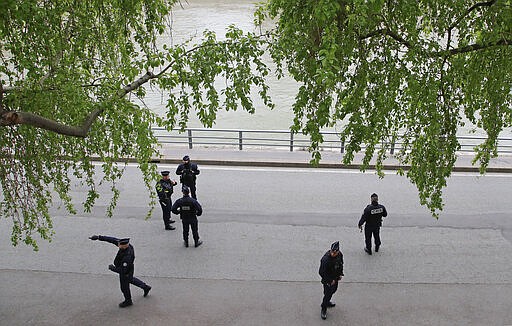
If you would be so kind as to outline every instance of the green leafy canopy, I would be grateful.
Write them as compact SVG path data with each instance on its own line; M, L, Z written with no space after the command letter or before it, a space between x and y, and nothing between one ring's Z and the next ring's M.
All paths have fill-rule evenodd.
M442 190L453 168L460 145L456 137L457 130L468 120L487 134L485 142L475 148L475 162L479 162L483 173L492 157L497 157L497 139L502 129L512 126L512 1L497 0L484 2L443 0L397 1L382 0L336 1L269 0L260 6L257 16L260 21L268 17L277 23L269 46L273 59L301 84L294 106L295 119L291 130L309 135L312 141L313 163L320 159L321 129L342 123L341 139L346 141L344 163L351 163L355 154L364 148L363 170L375 156L378 173L382 176L382 165L392 145L399 139L402 143L401 150L396 156L401 164L410 168L405 174L418 188L421 203L427 206L436 218L442 206Z
M503 129L511 126L512 5L510 0L480 2L437 0L421 1L267 0L259 5L255 15L258 24L270 18L273 27L264 33L245 33L231 25L222 41L207 30L200 41L157 47L157 39L168 35L170 13L182 4L177 0L23 0L3 0L0 12L0 170L2 192L1 215L13 220L12 241L14 245L22 241L37 248L34 234L50 241L52 233L52 222L49 210L56 194L70 213L76 212L70 194L72 176L80 180L90 189L83 207L89 212L98 197L97 184L111 184L113 194L107 214L111 215L119 195L115 184L125 169L120 159L132 157L137 160L154 205L152 183L156 177L156 167L148 162L158 155L157 141L151 130L153 125L184 129L194 111L205 126L212 126L220 109L255 111L250 91L256 88L265 105L273 107L265 77L272 71L262 58L270 52L278 76L289 75L300 84L293 107L295 116L291 130L311 136L312 163L320 161L321 129L341 123L343 127L340 137L347 143L344 163L352 162L355 153L364 148L363 170L376 155L378 173L382 176L382 165L392 143L400 137L403 149L395 156L410 170L402 171L418 187L420 199L436 217L442 206L442 190L452 170L459 147L455 132L467 119L488 134L486 141L475 148L476 158L484 171L491 158L496 156L497 137ZM168 95L166 116L157 116L146 107L134 104L127 95L144 98L146 85L156 85ZM101 166L95 168L90 159L95 156L101 159Z

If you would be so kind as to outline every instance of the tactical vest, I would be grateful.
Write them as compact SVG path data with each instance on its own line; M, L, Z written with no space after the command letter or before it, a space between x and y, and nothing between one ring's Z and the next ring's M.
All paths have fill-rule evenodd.
M191 169L189 168L185 168L181 176L181 182L185 184L192 184L194 181L194 175Z
M192 202L189 202L181 204L180 210L180 214L182 218L191 218L196 216L196 209Z

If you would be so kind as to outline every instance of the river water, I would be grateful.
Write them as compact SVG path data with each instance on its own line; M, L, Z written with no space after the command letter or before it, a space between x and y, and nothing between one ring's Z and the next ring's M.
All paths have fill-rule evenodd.
M254 0L188 0L188 2L182 0L182 6L176 6L171 17L172 31L160 38L161 44L178 44L193 37L198 38L202 36L202 32L206 29L216 32L218 39L223 39L227 27L232 24L245 31L257 31L253 22ZM257 111L252 115L241 109L227 112L223 110L219 111L213 128L222 129L246 129L269 130L288 130L293 121L293 114L292 107L298 86L292 78L285 78L278 80L271 75L268 80L271 91L271 95L276 107L272 111L259 100L257 95L252 97ZM144 100L145 105L161 115L165 112L166 95L156 89L147 89L147 96ZM188 127L194 128L202 127L196 116L191 115ZM474 127L466 123L466 127L461 127L459 135L467 135ZM512 138L512 127L502 132L502 137ZM475 135L484 136L483 130L476 130ZM342 128L338 126L327 131L336 131Z

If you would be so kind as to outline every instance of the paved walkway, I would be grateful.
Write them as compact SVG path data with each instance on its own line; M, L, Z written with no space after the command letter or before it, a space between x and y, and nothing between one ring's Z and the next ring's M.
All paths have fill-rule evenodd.
M278 150L264 149L245 149L241 151L236 149L214 147L210 148L190 148L165 145L161 149L162 157L156 160L162 163L181 163L181 160L184 155L189 155L193 161L203 165L263 166L288 167L312 167L310 163L311 155L308 151L296 151L292 152L282 149ZM343 157L342 153L330 151L323 151L319 167L324 168L339 168L358 169L363 159L363 154L356 154L352 164L344 166L341 162ZM496 159L492 159L488 167L487 172L507 173L512 173L512 155L504 155ZM456 172L479 172L478 165L473 165L472 162L474 155L467 153L461 153L458 157L454 170ZM391 157L384 162L385 169L390 170L396 170L403 167L395 158ZM374 169L375 160L373 160L370 165L369 170Z
M11 325L276 325L500 325L512 324L512 245L503 238L497 229L467 230L444 228L385 228L385 245L379 253L369 256L363 252L361 235L352 227L333 227L253 224L232 222L214 223L203 220L200 230L205 243L200 248L183 248L179 232L165 232L159 219L109 219L97 217L54 217L56 235L52 243L42 243L39 253L26 247L10 248L7 228L2 226L0 248L3 263L0 272L0 325ZM110 244L86 239L99 230L104 234L131 235L137 257L135 275L154 287L147 298L142 298L142 291L132 286L133 306L123 310L116 306L122 300L117 277L106 268L115 255L116 248ZM346 265L344 279L334 299L339 305L330 310L327 321L320 320L321 287L317 274L319 259L329 245L325 239L341 238Z
M106 218L100 215L78 216L54 215L55 236L51 243L40 242L40 252L35 252L23 245L13 248L10 243L10 221L5 219L0 220L0 325L270 325L347 325L512 325L512 244L494 227L469 228L439 227L386 227L382 251L369 257L362 250L362 236L353 226L329 225L262 224L251 212L242 212L241 222L220 222L206 217L201 220L200 233L205 242L200 248L183 248L179 231L163 231L160 213L157 209L152 220L147 221L142 218ZM242 151L223 149L189 149L164 147L165 158L162 163L178 163L186 153L199 164L307 166L310 157L307 152L266 151ZM147 299L142 297L142 290L132 287L134 306L124 309L116 307L122 298L117 277L106 269L115 255L116 248L107 243L89 241L86 237L97 233L116 236L130 235L137 254L135 275L154 287ZM335 296L338 306L330 310L326 321L320 320L321 287L317 273L319 259L330 244L327 239L343 239L342 248L346 263L345 276L339 291ZM133 199L132 206L141 205L137 190L142 184L123 184L123 195ZM492 162L491 166L498 172L510 172L512 157L506 157ZM337 153L325 153L322 167L338 167L341 156ZM460 156L457 167L470 167L470 156Z

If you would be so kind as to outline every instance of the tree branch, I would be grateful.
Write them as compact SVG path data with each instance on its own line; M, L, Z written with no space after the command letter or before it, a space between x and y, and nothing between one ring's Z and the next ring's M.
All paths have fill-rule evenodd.
M4 112L3 97L4 91L3 87L3 83L0 81L0 114L3 114Z
M458 48L436 52L432 52L431 55L432 57L451 56L458 54L472 52L480 50L497 46L508 46L512 45L512 40L506 39L501 39L501 40L480 44L473 44Z
M64 135L79 137L86 137L93 123L104 110L104 108L97 108L88 115L81 126L70 126L56 122L56 121L28 112L0 111L0 126L18 125L19 124L29 125L54 132ZM174 60L157 74L148 71L146 74L130 84L125 86L117 92L117 97L122 98L127 94L139 88L150 80L160 78L175 62ZM217 43L215 44L207 44L199 45L188 50L181 55L185 56L197 50L205 47L218 45ZM267 36L263 34L257 37Z
M448 28L448 30L452 30L454 28L467 16L473 11L480 7L489 7L496 3L496 0L492 0L490 1L477 3L472 6L461 16Z
M394 39L400 43L408 48L412 47L411 46L410 42L406 40L400 36L396 33L392 31L387 28L382 28L369 33L360 37L360 40L364 40L378 35L386 35Z
M68 136L81 137L86 137L93 123L104 110L104 108L97 108L90 113L85 119L81 126L69 126L30 112L16 112L12 111L0 112L0 126L21 125L28 125L47 130L60 134ZM147 72L145 75L132 83L124 87L118 92L117 96L121 98L156 76L151 72Z
M103 110L104 109L96 109L87 116L82 126L76 127L65 125L29 112L17 112L11 111L5 112L0 115L0 126L19 125L28 125L51 131L63 135L79 137L86 137L92 124Z

